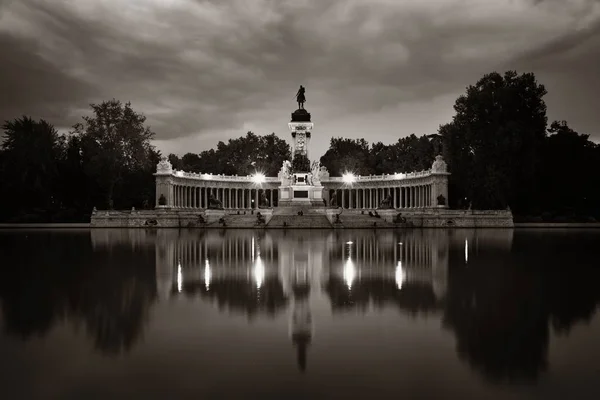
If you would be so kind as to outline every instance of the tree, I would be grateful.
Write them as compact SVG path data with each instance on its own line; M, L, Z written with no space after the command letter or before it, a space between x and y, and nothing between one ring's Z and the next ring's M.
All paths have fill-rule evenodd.
M176 155L171 153L168 157L168 160L171 164L173 169L179 170L183 170L183 163L181 159Z
M348 138L332 138L330 142L330 146L326 153L320 159L321 164L326 167L332 176L340 176L346 172L351 172L358 175L368 175L374 173L370 164L369 159L370 154L368 142L363 139L349 139Z
M181 160L175 154L168 157L174 168L192 172L210 173L232 175L251 175L258 171L270 176L276 176L284 161L291 158L290 148L286 141L279 138L273 133L265 136L260 136L248 131L246 136L228 140L228 142L219 141L216 149L205 150L198 154L186 153Z
M456 112L452 122L448 126L440 127L439 133L443 136L444 146L453 166L452 185L462 193L466 193L474 208L501 209L509 205L516 212L527 212L535 208L539 203L537 179L541 165L541 149L546 136L546 106L542 97L547 93L545 87L536 81L534 74L530 73L519 75L514 71L508 71L503 76L495 72L485 75L473 86L469 86L466 93L457 99L454 107ZM462 172L454 176L454 167Z
M123 182L123 178L127 175L150 167L150 156L153 150L150 141L155 134L148 127L144 126L146 117L134 111L129 102L124 104L115 99L99 104L91 104L93 117L83 117L84 122L74 125L74 132L80 136L82 145L83 159L83 166L86 174L94 179L105 200L105 207L114 208L115 187ZM128 205L118 204L123 207Z
M569 127L566 121L554 121L548 130L549 134L543 149L543 170L541 176L541 185L544 198L544 210L552 214L574 217L578 216L589 216L597 212L595 205L600 199L598 187L600 182L595 172L600 159L597 155L597 145L589 140L589 135L580 134ZM560 181L560 185L555 184Z
M63 157L64 147L64 141L55 128L45 120L35 121L29 117L24 117L10 121L6 121L3 126L4 134L4 141L2 145L2 177L1 182L3 210L8 211L12 214L25 212L30 213L35 210L39 214L43 214L60 206L60 198L57 198L59 185L59 160Z

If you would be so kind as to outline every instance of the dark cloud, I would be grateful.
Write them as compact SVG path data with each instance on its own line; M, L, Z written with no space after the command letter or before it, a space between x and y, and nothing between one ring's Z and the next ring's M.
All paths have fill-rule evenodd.
M399 2L394 0L353 1L315 0L250 1L244 0L102 0L22 0L0 4L0 41L4 50L0 55L3 71L0 80L0 119L8 119L23 114L46 118L58 126L69 126L78 121L89 103L114 98L132 102L134 108L145 113L160 142L171 150L188 151L193 144L197 151L248 129L285 136L286 121L295 105L293 96L299 84L307 86L307 106L327 131L315 136L317 154L323 151L330 137L343 135L390 142L409 133L429 133L448 120L454 98L484 73L506 66L538 72L557 99L568 96L568 101L549 100L575 125L589 130L597 124L588 83L598 81L585 53L567 57L563 56L596 36L599 11L594 1L512 0L489 2L459 0ZM351 124L362 127L355 132L347 130ZM578 70L578 76L570 75L568 70Z

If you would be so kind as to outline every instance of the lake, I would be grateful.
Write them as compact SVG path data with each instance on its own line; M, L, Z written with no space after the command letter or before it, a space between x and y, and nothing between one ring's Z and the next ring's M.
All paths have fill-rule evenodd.
M4 399L259 398L303 399L358 398L600 399L600 319L597 312L600 301L600 230L481 229L381 231L287 230L140 230L99 229L93 230L0 230L0 369L0 397Z

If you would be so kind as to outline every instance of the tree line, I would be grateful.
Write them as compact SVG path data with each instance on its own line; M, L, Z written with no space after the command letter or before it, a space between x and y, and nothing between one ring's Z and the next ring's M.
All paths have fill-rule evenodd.
M54 126L45 120L36 121L26 116L5 122L3 126L4 134L0 158L0 220L8 222L69 222L88 221L93 207L122 209L131 207L148 208L154 205L155 190L153 173L161 155L150 143L154 133L144 124L146 118L132 109L130 104L113 99L99 104L91 104L92 116L85 117L66 134L60 134Z
M502 75L496 72L485 75L455 101L453 120L439 127L437 132L418 136L412 134L388 145L380 142L370 144L364 139L332 138L329 148L320 160L333 177L348 172L363 175L429 170L436 154L443 154L451 173L449 181L449 204L452 208L499 209L511 208L517 220L572 221L591 221L600 217L600 175L593 172L600 163L600 146L589 139L589 135L577 132L564 121L548 122L544 97L548 92L532 73L509 71ZM67 134L59 134L51 124L43 120L35 121L26 116L5 123L0 159L0 220L17 222L38 221L87 221L93 207L113 209L150 208L154 205L155 187L153 173L161 155L150 143L155 134L145 124L145 117L132 109L130 104L114 100L92 105L92 116L86 117ZM285 160L290 160L292 155L288 143L274 134L262 136L249 132L245 136L218 143L216 148L178 156L172 153L167 157L176 170L245 176L260 170L268 176L276 176ZM298 168L310 165L309 160L297 160L292 164Z

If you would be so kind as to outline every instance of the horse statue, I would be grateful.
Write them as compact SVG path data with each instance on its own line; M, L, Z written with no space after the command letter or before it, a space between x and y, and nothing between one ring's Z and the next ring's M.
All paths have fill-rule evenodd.
M297 99L299 109L304 109L304 104L306 100L305 93L305 88L301 85L296 95L296 101Z

